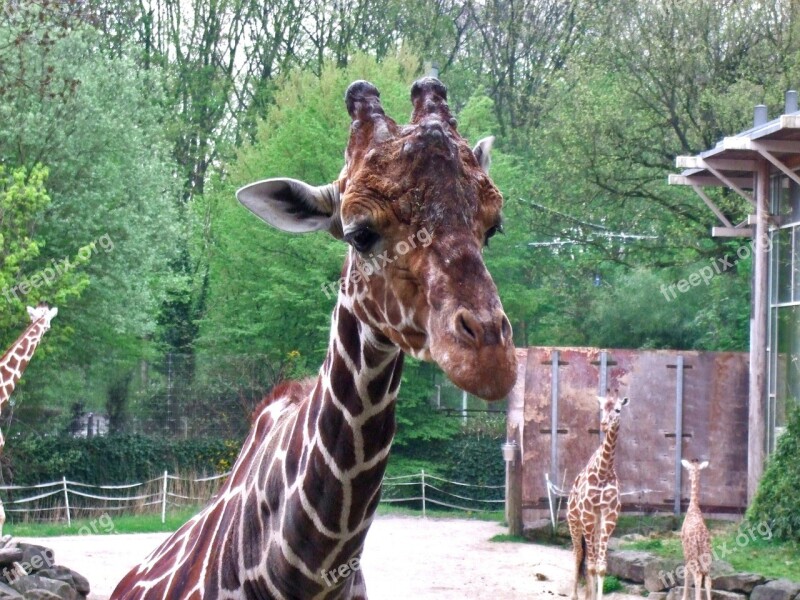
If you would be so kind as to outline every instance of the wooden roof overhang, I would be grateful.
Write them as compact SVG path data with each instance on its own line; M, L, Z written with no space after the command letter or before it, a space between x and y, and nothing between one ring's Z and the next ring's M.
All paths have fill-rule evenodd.
M800 165L800 111L796 111L729 137L725 137L713 148L693 156L677 156L675 166L685 169L679 174L670 174L668 179L669 185L690 185L717 217L722 226L712 228L712 235L720 237L752 237L752 218L735 226L702 188L708 186L722 186L731 189L755 208L754 190L758 165L766 160L774 171L781 171L800 185L800 176L793 170Z

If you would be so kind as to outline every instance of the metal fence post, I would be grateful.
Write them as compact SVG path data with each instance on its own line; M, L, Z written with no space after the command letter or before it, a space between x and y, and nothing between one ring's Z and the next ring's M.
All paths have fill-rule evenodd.
M163 525L165 523L166 515L167 500L168 472L166 469L163 476L162 500L161 521Z
M71 526L71 518L69 500L68 496L68 492L67 481L65 476L63 476L62 479L63 490L65 505L68 526Z
M677 358L676 371L676 405L675 410L676 430L675 441L676 439L675 462L675 484L674 515L681 515L682 459L682 448L683 430L682 426L683 416L683 391L684 357L680 354Z

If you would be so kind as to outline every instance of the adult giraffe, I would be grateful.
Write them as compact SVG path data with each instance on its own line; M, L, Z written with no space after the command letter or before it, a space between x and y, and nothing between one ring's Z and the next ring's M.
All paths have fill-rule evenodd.
M586 466L577 476L568 499L567 515L575 562L575 577L571 600L577 600L579 580L582 567L586 568L586 600L603 600L603 583L607 565L606 559L608 541L615 528L621 506L619 498L619 485L614 463L622 407L628 404L628 398L598 397L601 413L601 429L605 435L602 443L592 456Z
M289 178L257 182L239 190L238 199L265 222L291 233L324 230L350 244L332 323L328 353L317 379L283 384L263 404L231 474L215 500L121 580L112 596L113 600L246 599L367 599L366 588L359 561L367 531L372 521L395 428L394 412L404 353L438 363L453 382L469 392L490 400L504 398L516 379L516 362L510 326L482 257L482 247L501 227L502 197L487 175L491 139L483 140L472 150L460 136L446 101L446 89L436 78L422 78L411 87L413 111L410 125L401 127L383 113L377 88L365 81L354 82L344 97L352 121L345 166L338 182L317 188Z
M58 312L57 308L50 308L46 303L41 303L35 307L27 307L28 315L31 322L28 326L0 359L0 411L9 399L45 333L50 329L51 320L55 317ZM0 500L0 537L2 537L2 531L6 518L5 510ZM2 452L5 442L4 437L0 431L0 452Z

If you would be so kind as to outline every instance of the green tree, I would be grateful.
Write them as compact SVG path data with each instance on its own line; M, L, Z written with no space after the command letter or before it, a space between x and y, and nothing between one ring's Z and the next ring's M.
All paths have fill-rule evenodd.
M186 233L184 218L178 208L179 191L164 129L167 118L158 92L163 87L158 70L143 71L125 56L110 58L97 52L100 43L98 30L80 20L64 23L58 7L44 3L27 7L33 16L16 13L4 19L0 28L0 46L15 49L0 71L0 160L19 165L32 174L39 163L48 169L47 192L52 202L36 214L36 239L45 241L24 265L23 277L31 277L54 264L65 264L64 289L49 298L61 308L50 340L60 339L58 352L27 374L27 394L34 403L66 407L78 396L100 405L105 401L105 386L118 381L117 372L131 369L147 352L157 327L158 311L169 290L179 283L168 266ZM78 298L67 291L81 292ZM43 287L36 295L45 297Z

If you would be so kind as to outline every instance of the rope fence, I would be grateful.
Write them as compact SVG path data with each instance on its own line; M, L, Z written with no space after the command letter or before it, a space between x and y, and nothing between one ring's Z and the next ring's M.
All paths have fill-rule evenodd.
M104 512L138 514L160 510L162 524L166 521L167 510L171 507L180 508L204 505L216 494L221 483L230 473L199 477L184 477L164 471L162 476L138 483L107 485L97 485L71 481L64 477L59 481L24 486L18 485L0 485L0 493L6 513L19 515L21 521L62 520L71 525L72 519ZM384 478L381 502L388 504L402 503L413 508L421 508L424 517L431 506L470 512L483 512L503 510L505 485L482 485L448 480L422 471L418 473Z

